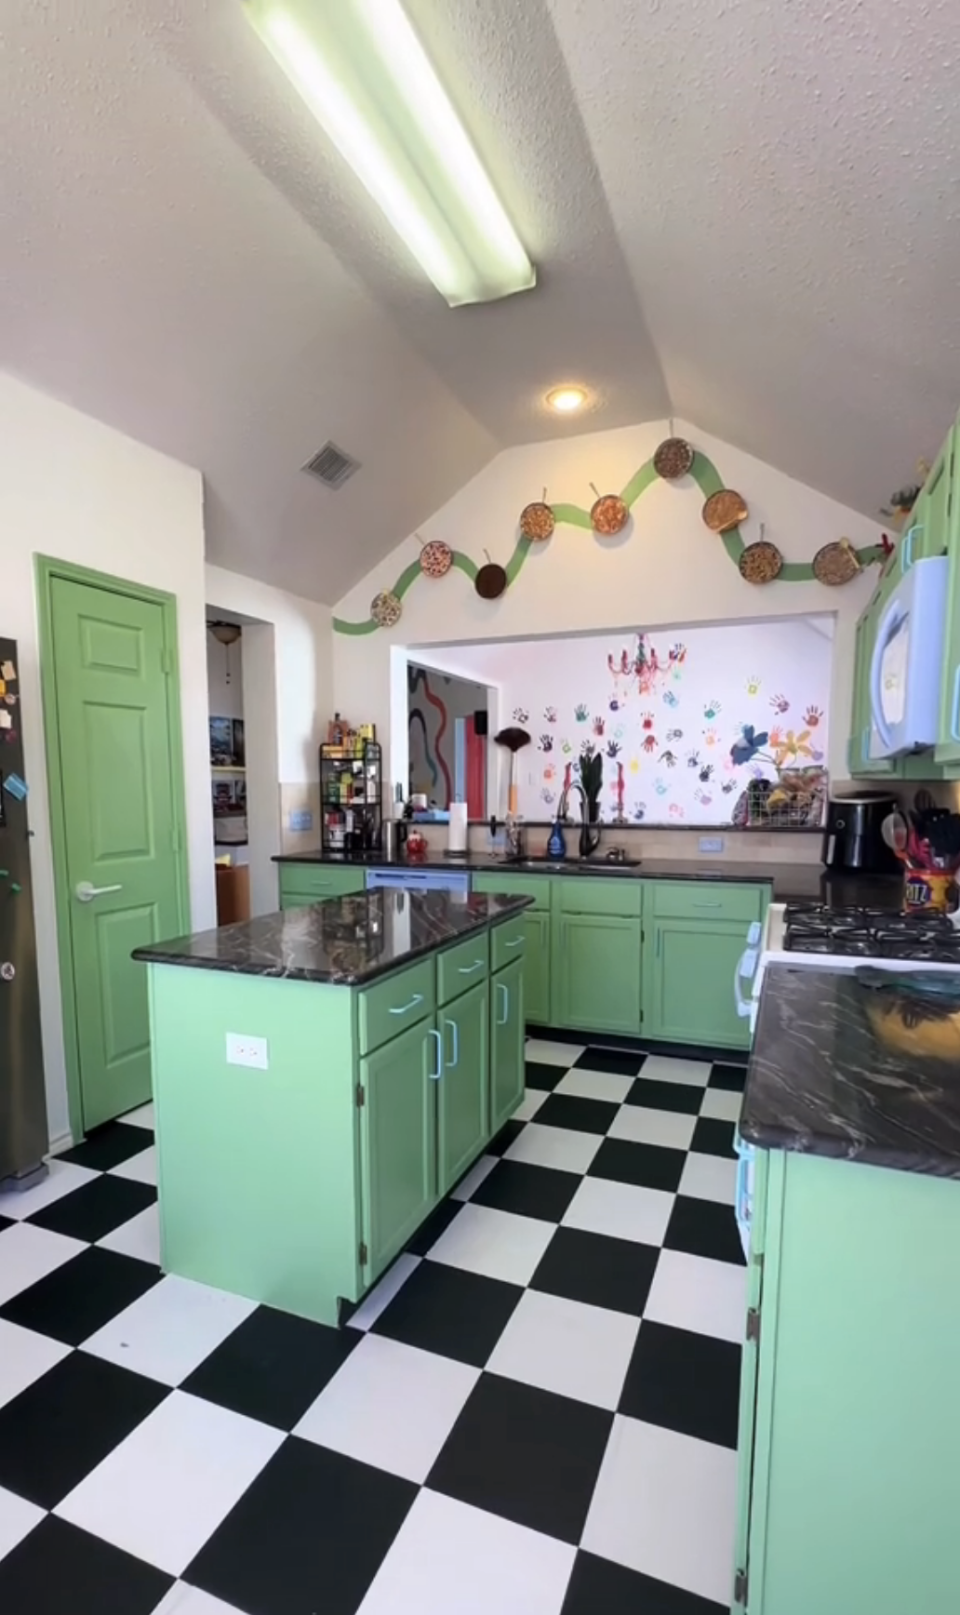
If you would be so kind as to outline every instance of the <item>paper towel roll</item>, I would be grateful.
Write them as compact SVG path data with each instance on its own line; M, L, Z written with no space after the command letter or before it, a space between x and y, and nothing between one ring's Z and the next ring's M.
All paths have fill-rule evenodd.
M448 852L453 853L463 853L467 851L468 811L467 804L462 802L452 802L449 808L448 841Z

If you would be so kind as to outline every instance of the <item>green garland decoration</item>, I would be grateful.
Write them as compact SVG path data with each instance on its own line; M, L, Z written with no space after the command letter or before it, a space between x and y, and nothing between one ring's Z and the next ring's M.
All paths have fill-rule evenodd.
M705 499L723 488L724 484L711 460L699 451L695 451L690 473ZM631 507L659 476L651 458L639 469L625 486L620 496L627 507ZM551 505L556 522L592 531L591 512L571 504ZM520 534L511 558L506 567L508 586L516 581L532 546L530 539ZM775 581L794 582L815 581L812 563L785 562ZM372 617L358 623L335 617L333 621L333 631L348 635L364 635L376 632L379 626ZM738 526L720 535L728 557L737 566L746 546ZM421 573L419 561L415 560L404 569L391 592L401 600ZM478 571L477 565L467 554L454 550L452 564L474 582ZM854 550L862 566L884 559L884 551L880 545L867 545Z

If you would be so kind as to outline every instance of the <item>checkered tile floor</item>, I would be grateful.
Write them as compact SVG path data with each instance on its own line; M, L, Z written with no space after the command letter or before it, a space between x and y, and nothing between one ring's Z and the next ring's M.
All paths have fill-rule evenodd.
M746 1278L733 1215L733 1129L743 1083L742 1067L531 1040L524 1106L340 1333L159 1272L150 1107L106 1128L52 1163L49 1179L22 1197L0 1197L0 1609L7 1615L320 1615L717 1615L729 1606L734 1532L736 1415Z

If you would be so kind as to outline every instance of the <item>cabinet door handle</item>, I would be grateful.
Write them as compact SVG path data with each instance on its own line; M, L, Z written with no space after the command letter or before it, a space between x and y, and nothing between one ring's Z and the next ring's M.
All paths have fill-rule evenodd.
M923 523L918 523L911 526L902 539L900 549L901 573L906 572L913 563L913 555L914 535L923 531Z
M951 738L960 742L960 663L955 670L952 701L950 728Z
M427 1037L436 1039L437 1070L427 1072L429 1080L439 1081L443 1071L443 1051L441 1034L435 1027L427 1030Z
M483 959L476 959L471 966L465 967L459 967L459 974L472 974L477 970L482 968L484 963Z
M710 901L697 901L695 900L692 905L694 908L703 909L716 909L722 906L721 902L716 900Z
M513 949L523 945L524 939L521 935L513 940L505 941L504 946L505 949Z
M402 1015L414 1008L423 1001L423 994L419 993L413 995L409 1002L401 1006L391 1007L389 1013L392 1015Z
M458 1023L452 1019L445 1019L445 1025L451 1028L453 1033L452 1044L452 1054L450 1059L447 1063L449 1069L453 1069L457 1067L459 1056L459 1032Z
M509 1017L509 988L503 983L497 983L498 991L503 994L503 1015L498 1020L497 1024L503 1026L507 1024Z

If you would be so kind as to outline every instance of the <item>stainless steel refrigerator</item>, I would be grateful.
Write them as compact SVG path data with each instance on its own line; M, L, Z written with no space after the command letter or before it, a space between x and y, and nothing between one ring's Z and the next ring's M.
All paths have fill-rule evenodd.
M26 782L22 752L19 671L16 642L0 638L0 1189L25 1187L42 1172L48 1137L40 1025L36 947L32 900Z

